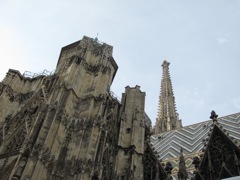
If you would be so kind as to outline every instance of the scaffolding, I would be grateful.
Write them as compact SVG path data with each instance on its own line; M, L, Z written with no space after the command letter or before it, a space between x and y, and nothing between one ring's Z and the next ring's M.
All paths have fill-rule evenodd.
M25 71L23 74L24 77L30 78L34 78L40 76L49 76L54 74L55 72L55 70L51 71L49 71L45 69L43 71L36 73L31 72L29 71Z

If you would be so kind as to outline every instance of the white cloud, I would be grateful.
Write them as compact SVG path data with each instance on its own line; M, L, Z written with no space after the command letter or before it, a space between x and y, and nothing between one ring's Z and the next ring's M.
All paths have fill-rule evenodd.
M218 38L216 39L219 44L223 44L228 42L228 39L221 37L223 38Z

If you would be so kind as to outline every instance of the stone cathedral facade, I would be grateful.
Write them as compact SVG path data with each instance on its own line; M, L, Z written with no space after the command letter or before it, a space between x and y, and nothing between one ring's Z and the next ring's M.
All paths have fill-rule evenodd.
M193 127L183 127L176 111L175 104L169 72L169 62L163 61L163 76L161 92L159 103L159 114L153 131L150 120L145 112L145 92L141 91L140 86L131 87L127 86L119 101L110 90L110 88L116 74L118 67L112 55L113 47L105 43L101 43L97 40L84 36L83 39L62 48L58 61L55 72L48 74L39 74L29 77L10 68L6 76L0 84L0 180L7 180L89 180L126 180L195 179L216 179L240 175L240 161L239 136L240 113L218 119L216 113L211 115L212 120ZM189 132L195 128L195 132ZM188 142L190 138L194 142Z

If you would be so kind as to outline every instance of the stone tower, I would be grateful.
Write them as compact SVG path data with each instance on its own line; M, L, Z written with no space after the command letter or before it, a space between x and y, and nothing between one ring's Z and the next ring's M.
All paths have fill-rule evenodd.
M177 129L182 127L181 120L179 120L178 114L176 110L175 99L173 92L172 85L169 72L169 67L170 63L165 60L164 60L162 64L163 71L161 85L161 90L159 100L158 114L155 125L154 132L156 134L168 131Z
M125 93L123 93L122 98L122 103L123 105L121 109L121 122L119 131L120 131L118 142L119 151L117 155L116 164L117 174L119 174L122 179L131 179L133 176L137 179L143 179L143 175L141 172L143 171L142 156L144 153L144 147L145 125L143 121L144 119L144 111L145 97L145 93L140 91L140 87L136 86L135 88L130 88L128 85L125 89ZM138 164L138 166L135 165Z
M80 180L115 179L123 180L132 179L146 179L149 175L158 179L163 179L167 175L150 149L149 151L150 121L144 110L145 98L145 93L141 91L139 85L134 88L126 87L121 103L109 89L117 71L118 67L112 55L113 47L105 43L101 43L97 40L84 36L83 39L62 48L55 72L51 74L39 74L32 77L27 77L14 70L10 69L4 79L0 84L0 179L32 179L36 180L55 179L76 179Z

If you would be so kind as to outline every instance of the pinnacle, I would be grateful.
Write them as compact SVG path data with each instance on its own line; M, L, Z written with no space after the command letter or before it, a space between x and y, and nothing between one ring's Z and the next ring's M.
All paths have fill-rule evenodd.
M163 71L162 72L162 77L160 94L159 99L158 111L158 115L155 128L155 133L161 133L167 131L176 129L181 127L176 110L176 106L175 99L173 92L173 90L170 76L168 66L169 68L170 63L168 61L164 60L162 64Z

